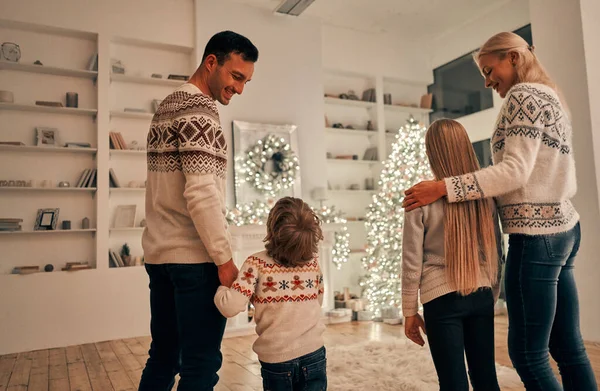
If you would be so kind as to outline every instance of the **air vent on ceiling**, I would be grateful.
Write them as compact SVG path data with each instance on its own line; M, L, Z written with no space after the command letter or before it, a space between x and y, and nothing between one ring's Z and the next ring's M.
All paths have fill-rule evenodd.
M304 10L314 2L314 0L284 0L275 8L275 13L296 16L300 15Z

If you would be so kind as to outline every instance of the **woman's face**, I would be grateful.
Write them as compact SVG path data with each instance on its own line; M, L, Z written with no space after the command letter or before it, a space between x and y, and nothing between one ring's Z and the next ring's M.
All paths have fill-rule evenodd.
M483 55L479 58L479 64L482 74L485 79L485 87L494 89L499 94L501 98L504 98L512 86L516 85L517 75L516 68L512 65L516 59L516 53L510 53L502 59L494 53Z

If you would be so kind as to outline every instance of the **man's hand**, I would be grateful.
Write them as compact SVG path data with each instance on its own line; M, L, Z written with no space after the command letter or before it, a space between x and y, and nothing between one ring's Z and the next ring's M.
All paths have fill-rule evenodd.
M405 335L412 341L417 344L421 346L425 343L419 329L420 328L422 329L424 334L426 334L425 326L424 322L422 318L418 313L416 315L405 318Z
M445 183L444 181L422 181L405 191L405 196L402 205L406 212L433 203L447 194Z
M225 286L229 288L231 287L233 283L237 278L239 270L234 263L232 258L224 264L218 266L218 274L221 285Z

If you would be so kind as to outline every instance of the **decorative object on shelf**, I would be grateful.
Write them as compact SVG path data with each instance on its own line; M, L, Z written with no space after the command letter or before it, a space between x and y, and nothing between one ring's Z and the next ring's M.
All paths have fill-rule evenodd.
M116 209L114 222L113 227L116 228L131 228L135 227L135 223L136 211L137 205L118 205Z
M143 264L143 262L142 257L138 256L137 256L133 258L135 259L134 260L131 266L142 266Z
M154 73L152 75L151 73L151 78L162 79L163 77L163 75L162 74Z
M280 192L293 186L299 171L298 159L288 143L286 143L284 138L280 138L273 134L269 134L260 140L248 150L240 171L243 175L242 180L251 184L256 190L265 195L271 197L277 196Z
M66 142L64 146L68 148L91 148L91 144L86 142Z
M157 111L162 101L162 99L153 99L152 102L152 107L154 114Z
M348 190L357 191L355 190L360 190L360 185L358 184L352 184L348 186Z
M422 108L431 109L433 98L433 94L431 93L427 93L429 94L424 94L421 98L420 103L420 107Z
M365 181L365 189L368 190L373 190L375 189L375 185L374 178L366 178Z
M44 271L47 272L52 272L54 270L54 266L51 264L47 264L46 266L45 264Z
M53 186L53 181L51 180L41 180L39 183L39 187L42 188L52 188Z
M354 90L349 90L348 93L343 93L339 95L339 99L352 100L356 100L358 101L359 99Z
M19 180L0 180L0 187L31 187L31 181Z
M55 230L59 215L59 208L51 208L47 209L38 209L38 211L35 223L34 230L36 231L51 230Z
M46 127L36 127L37 142L37 146L54 146L58 145L57 140L58 129L54 128Z
M81 227L83 229L90 229L90 221L88 217L84 217L82 220Z
M128 149L134 151L143 151L146 149L142 145L137 142L139 141L134 140L128 145Z
M13 62L18 62L21 57L21 51L19 45L15 43L11 42L5 42L0 45L0 51L1 57L8 61Z
M344 127L344 125L340 123L334 123L332 126L332 128L341 129L345 128Z
M67 92L66 95L66 107L74 108L78 108L78 93L74 92Z
M392 105L392 97L391 93L385 93L384 96L384 104L387 105Z
M22 229L21 223L23 222L23 219L17 218L0 218L0 232L2 232L9 231L7 232L21 231Z
M43 63L39 60L37 60L32 64L36 65L43 66Z
M122 260L125 266L131 266L131 260L130 249L127 243L125 243L122 247L120 253Z
M61 181L60 183L59 181L58 187L61 188L69 188L71 186L69 182L67 181Z
M36 101L35 104L39 106L54 107L63 107L65 106L61 103L63 102L53 101Z
M354 126L350 125L348 125L344 128L351 130L354 130Z
M375 129L374 128L373 124L371 120L369 120L367 121L366 130L367 130L371 131Z
M62 271L73 271L90 269L92 268L88 263L88 262L81 261L79 262L67 262L64 268L62 268Z
M20 266L18 267L14 267L12 271L12 274L20 274L20 275L36 273L39 272L39 266Z
M362 99L363 101L372 102L376 102L376 92L374 88L369 88L363 92Z
M88 63L87 70L92 71L98 71L98 53L94 53L90 58Z
M63 220L61 225L61 229L66 230L71 230L71 221L69 220Z
M111 59L111 65L112 73L115 74L125 74L125 68L121 61L116 59Z
M189 76L185 75L169 74L168 77L168 79L173 80L187 81L189 78Z
M384 308L388 306L397 307L401 305L401 282L402 238L404 215L404 211L401 204L404 197L403 191L419 181L432 178L426 154L424 139L426 128L410 117L406 124L398 133L398 137L392 147L392 151L385 163L379 179L379 189L368 208L367 217L367 255L363 260L363 267L367 272L365 278L360 284L363 289L363 296L369 300L369 309L374 312L376 317L380 317Z
M142 219L140 222L140 227L146 227L146 219Z
M12 91L0 90L0 102L5 103L14 103L14 95Z

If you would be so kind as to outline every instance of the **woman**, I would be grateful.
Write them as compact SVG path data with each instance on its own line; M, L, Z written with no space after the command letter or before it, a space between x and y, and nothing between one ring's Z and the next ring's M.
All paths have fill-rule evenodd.
M500 231L492 200L481 199L468 202L450 204L442 200L406 213L404 219L402 255L402 310L405 317L405 332L408 338L422 346L424 342L419 329L424 327L424 321L418 313L418 295L423 304L427 336L441 391L469 391L464 357L466 353L471 382L474 390L499 391L494 358L494 304L499 294L499 269L501 257ZM427 155L433 172L436 178L465 174L479 170L478 161L465 129L460 123L446 118L434 122L427 131L425 140Z
M576 192L575 166L572 148L572 129L564 101L534 53L534 49L516 34L504 32L491 37L474 56L488 88L493 88L504 100L492 138L493 166L473 173L420 183L407 191L403 204L408 211L446 196L449 202L459 202L485 198L496 197L504 232L509 234L509 252L505 271L506 295L509 317L508 347L511 359L527 390L553 391L562 389L550 368L548 353L557 361L565 390L597 390L597 385L580 335L578 300L573 271L575 258L580 244L579 215L570 201Z

